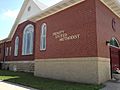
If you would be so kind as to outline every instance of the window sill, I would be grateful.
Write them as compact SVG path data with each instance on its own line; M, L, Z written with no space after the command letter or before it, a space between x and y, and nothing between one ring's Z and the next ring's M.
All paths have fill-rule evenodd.
M22 56L29 56L34 54L27 54L23 55L22 53Z

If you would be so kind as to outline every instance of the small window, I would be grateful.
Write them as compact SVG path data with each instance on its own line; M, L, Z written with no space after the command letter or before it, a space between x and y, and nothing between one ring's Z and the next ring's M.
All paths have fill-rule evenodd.
M31 9L31 6L28 7L28 13Z
M41 26L41 30L40 43L40 50L46 50L46 35L47 27L46 23L43 23Z
M5 54L7 57L8 55L8 49L10 48L6 47Z
M11 47L9 47L9 54L11 57Z
M113 31L116 31L116 22L114 17L112 20L112 27Z
M14 52L14 56L18 56L18 52L19 44L19 38L18 35L15 39L15 45Z

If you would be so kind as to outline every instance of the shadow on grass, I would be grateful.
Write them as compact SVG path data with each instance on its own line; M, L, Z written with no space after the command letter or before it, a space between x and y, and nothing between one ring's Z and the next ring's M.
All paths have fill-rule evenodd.
M48 79L46 78L36 77L32 74L34 73L17 72L7 71L0 70L0 79L5 81L19 84L34 88L41 90L98 90L104 86L102 85L98 85L82 84L78 83L70 82L59 80Z

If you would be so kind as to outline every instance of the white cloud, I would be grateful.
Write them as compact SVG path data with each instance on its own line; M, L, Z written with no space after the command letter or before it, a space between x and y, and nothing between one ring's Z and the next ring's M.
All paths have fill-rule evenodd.
M3 39L7 37L12 27L12 25L13 25L19 11L20 10L15 9L17 10L2 10L0 13L0 26L1 30L0 31L3 30L4 30L0 35L0 39Z
M12 18L16 18L18 14L19 10L15 9L17 10L8 10L4 12L3 12L2 16L3 14L3 17Z
M17 9L13 10L5 10L0 13L0 20L4 21L13 20L13 22L16 18L19 12L19 10Z
M38 0L48 6L51 6L63 0Z

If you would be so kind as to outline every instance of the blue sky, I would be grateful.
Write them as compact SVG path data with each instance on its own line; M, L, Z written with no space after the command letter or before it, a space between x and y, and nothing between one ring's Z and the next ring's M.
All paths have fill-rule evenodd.
M1 0L0 5L0 40L8 37L8 36L13 25L19 11L22 5L24 0ZM49 6L50 6L62 0L38 0L45 4Z

